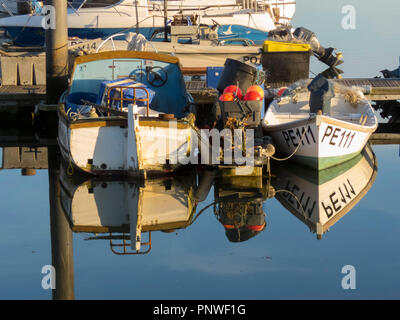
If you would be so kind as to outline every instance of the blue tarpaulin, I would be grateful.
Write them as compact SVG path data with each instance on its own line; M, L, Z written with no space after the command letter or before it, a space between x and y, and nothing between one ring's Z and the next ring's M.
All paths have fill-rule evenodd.
M106 105L107 101L107 95L109 90L111 89L110 97L116 98L120 97L120 89L115 87L123 86L124 87L129 87L123 89L123 98L134 98L134 88L144 88L145 90L141 89L135 89L137 99L146 99L147 97L146 91L148 92L149 96L149 102L151 108L151 103L155 95L155 91L143 84L135 81L129 78L123 78L121 79L106 81L102 82L96 103L102 105ZM116 100L111 102L111 106L116 108L120 108L120 101ZM148 104L144 101L136 101L137 106L145 106ZM124 101L123 107L127 107L133 101Z

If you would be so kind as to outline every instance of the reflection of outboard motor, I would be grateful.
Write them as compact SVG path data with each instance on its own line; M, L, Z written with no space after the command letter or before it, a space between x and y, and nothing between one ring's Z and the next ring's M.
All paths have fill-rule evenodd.
M275 197L275 190L271 185L269 180L265 180L260 176L240 176L234 175L232 170L219 170L220 177L214 181L214 196L215 200L214 207L214 213L217 219L224 227L226 235L229 241L234 242L242 242L250 239L265 230L266 226L266 215L263 209L264 200Z
M310 113L318 113L319 110L321 110L323 114L330 114L331 101L334 96L333 84L329 81L321 74L316 77L313 80L308 86L308 90L310 91L310 99L309 103L310 107Z
M218 204L219 213L218 211L219 220L224 227L226 235L229 241L234 242L241 242L246 241L255 236L265 229L266 225L265 216L262 206L262 201L255 200L257 201L241 202L223 202Z
M341 58L341 53L336 56L334 54L335 49L330 47L331 48L325 48L320 45L319 41L314 32L311 31L303 27L299 27L293 32L293 36L298 40L302 41L302 42L310 44L312 50L318 59L326 64L331 67L336 66L342 63Z

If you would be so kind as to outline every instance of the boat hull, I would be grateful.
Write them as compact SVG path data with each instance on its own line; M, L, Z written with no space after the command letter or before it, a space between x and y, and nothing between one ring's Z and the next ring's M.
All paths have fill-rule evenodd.
M368 141L372 133L375 131L376 127L368 128L350 124L346 122L338 120L325 116L317 115L317 116L284 124L269 126L264 127L265 133L272 137L281 156L286 157L292 156L293 160L304 165L321 170L337 165L351 159L360 153Z
M135 132L136 142L129 141L128 124L127 119L120 118L108 119L100 118L74 121L70 121L60 106L59 113L59 134L58 141L63 158L67 161L70 173L75 169L94 175L125 175L145 177L149 175L158 175L173 171L182 165L190 163L191 159L196 158L195 133L190 125L181 121L170 121L157 118L145 118L139 120L139 127ZM137 145L134 153L130 154L128 144ZM131 163L137 163L137 168L132 168Z
M44 46L45 42L45 30L41 27L8 26L4 28L12 39L13 39L15 44L21 46ZM218 32L218 38L221 40L236 38L240 38L252 40L257 44L262 44L267 37L269 33L253 28L240 25L222 25ZM122 32L126 33L129 32L136 32L136 28L131 28L122 27L118 28L68 28L68 37L77 37L83 39L87 39L106 38L114 34ZM161 27L148 27L140 28L140 33L144 35L147 39L150 39L154 31Z

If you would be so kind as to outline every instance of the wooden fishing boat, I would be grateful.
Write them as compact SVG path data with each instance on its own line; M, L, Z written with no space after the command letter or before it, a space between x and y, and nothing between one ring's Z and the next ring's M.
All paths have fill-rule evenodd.
M191 97L186 91L178 59L168 55L129 51L112 51L78 57L75 61L69 89L61 98L58 111L59 119L59 133L58 140L62 155L70 166L94 175L124 174L142 176L147 174L171 171L183 164L189 163L189 157L195 157L197 153L194 122L194 117L188 112L191 105Z
M314 113L310 112L310 93L304 85L293 85L292 88L287 89L284 95L274 99L266 111L263 121L264 133L270 135L273 139L278 153L285 157L293 157L294 160L307 166L322 170L339 164L356 156L363 149L372 133L376 130L378 122L371 104L365 98L361 90L356 89L336 88L335 95L331 101L330 110L324 113L320 112Z
M322 170L311 169L294 163L273 167L273 171L277 178L272 183L276 191L276 199L290 212L310 228L311 232L316 233L318 239L351 210L367 193L374 183L377 173L377 161L370 145L368 144L361 153L352 159L337 166Z

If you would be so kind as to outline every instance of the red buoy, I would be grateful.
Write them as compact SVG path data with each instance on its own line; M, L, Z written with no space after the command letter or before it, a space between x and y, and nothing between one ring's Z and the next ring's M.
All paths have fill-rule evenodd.
M264 97L264 92L263 88L257 85L252 85L254 86L250 86L247 90L246 94L250 92L258 92L261 97L262 100Z
M243 97L243 96L242 92L240 88L234 85L230 85L224 89L223 93L230 93L237 97L237 98L242 99Z
M244 100L247 101L259 101L263 100L263 95L256 91L248 91L244 97Z

